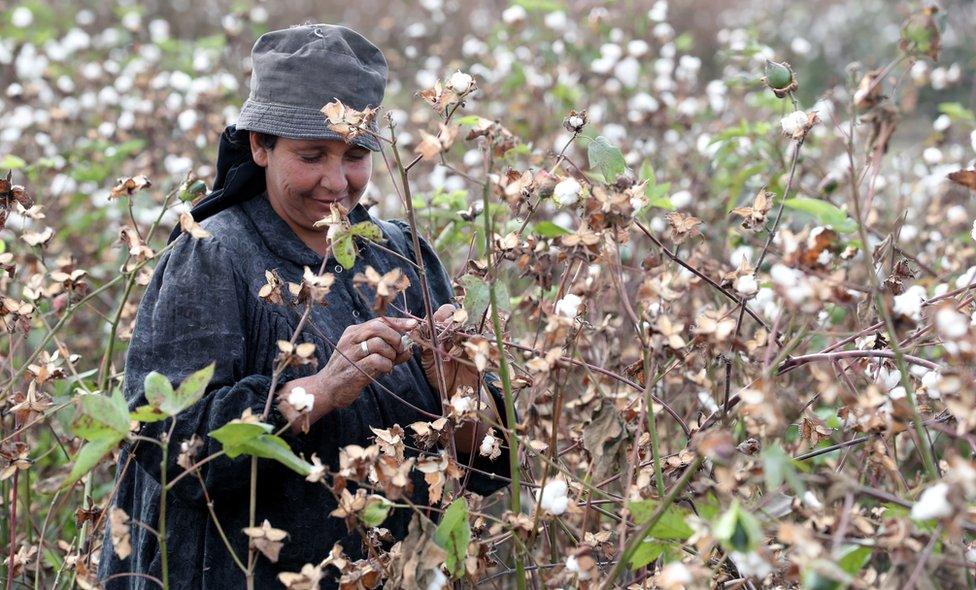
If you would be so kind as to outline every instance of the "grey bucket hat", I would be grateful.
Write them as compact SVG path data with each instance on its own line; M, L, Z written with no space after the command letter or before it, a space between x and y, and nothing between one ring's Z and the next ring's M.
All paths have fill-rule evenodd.
M359 111L380 106L384 96L388 70L386 59L378 48L360 34L346 27L326 24L310 24L268 32L256 41L251 54L253 63L250 94L242 109L236 128L296 139L344 139L329 129L321 108L336 99ZM374 151L380 150L379 140L365 132L354 138L352 142ZM374 121L371 126L374 132L379 130Z

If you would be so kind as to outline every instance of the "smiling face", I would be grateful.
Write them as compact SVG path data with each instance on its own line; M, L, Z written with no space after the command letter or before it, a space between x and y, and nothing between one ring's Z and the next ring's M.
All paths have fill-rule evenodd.
M314 223L329 213L331 203L339 202L349 211L358 203L370 180L372 169L371 150L339 140L301 140L278 137L272 149L261 144L256 133L251 132L250 137L252 156L255 162L266 169L268 198L274 209L310 247L321 252L325 242L325 230L313 227Z

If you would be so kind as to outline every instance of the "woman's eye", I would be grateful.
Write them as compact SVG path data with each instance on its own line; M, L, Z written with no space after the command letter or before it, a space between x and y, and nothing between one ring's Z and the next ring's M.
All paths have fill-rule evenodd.
M365 153L360 152L356 153L352 153L345 155L348 159L356 161L363 160L368 155Z
M304 162L311 163L317 162L319 160L320 156L317 155L313 156L308 156L302 155L301 158Z

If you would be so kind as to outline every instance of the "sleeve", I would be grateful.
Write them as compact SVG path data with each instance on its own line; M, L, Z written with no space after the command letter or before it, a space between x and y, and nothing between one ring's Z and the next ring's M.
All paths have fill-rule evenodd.
M511 475L508 446L502 444L502 455L493 460L477 454L472 465L478 471L472 472L468 480L468 489L480 495L486 496L502 488L507 487ZM421 253L426 271L428 284L434 309L445 303L454 303L454 291L450 277L441 261L426 239L420 236ZM495 404L504 426L509 429L505 408L504 397L498 377L492 373L485 373L483 382ZM403 232L406 243L405 254L410 260L415 260L411 229L409 225L398 219L393 221ZM470 456L460 452L457 460L465 466L469 464ZM494 478L479 471L487 472L506 479ZM516 408L516 424L521 420Z
M177 462L182 442L197 436L202 444L195 457L199 460L220 450L222 445L207 434L239 416L249 407L255 415L261 416L271 385L271 375L244 374L246 338L245 311L248 304L246 288L238 278L230 255L215 238L196 239L184 234L171 250L162 256L140 305L125 364L124 393L131 409L147 404L144 389L144 378L151 371L162 373L176 386L188 375L214 361L215 370L206 392L198 402L177 415L172 437L168 443L167 481L184 472ZM223 455L200 468L209 494L222 493L247 488L250 480L250 457L244 455L231 459ZM134 454L141 467L159 482L160 477L161 447L143 441L135 445ZM183 500L194 503L203 501L203 491L196 477L185 477L171 490ZM142 425L141 435L159 440L171 427L172 419ZM277 431L286 422L274 408L268 418ZM259 471L276 468L263 459L259 463ZM292 437L285 437L293 448L298 441Z

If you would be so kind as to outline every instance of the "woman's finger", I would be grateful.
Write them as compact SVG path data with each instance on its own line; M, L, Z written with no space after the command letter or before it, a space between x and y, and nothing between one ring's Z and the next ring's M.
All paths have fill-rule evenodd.
M360 350L359 358L364 358L372 354L379 354L391 360L395 360L401 351L397 350L386 341L382 337L374 336L362 341L366 344L365 349L361 344L357 345L363 350Z
M393 361L379 354L371 354L361 361L362 368L372 377L383 375L392 371L394 365Z
M379 337L395 350L397 355L401 350L401 333L389 325L381 321L372 321L361 324L361 329L358 335L357 341L362 341L372 337Z
M413 355L411 347L405 347L396 357L394 360L394 364L401 364L410 360Z
M455 306L451 304L447 303L440 306L434 313L434 319L436 323L441 323L445 322L452 317L455 310Z
M370 321L377 321L387 325L395 330L399 333L405 333L417 327L419 323L416 319L410 318L403 318L384 316Z

